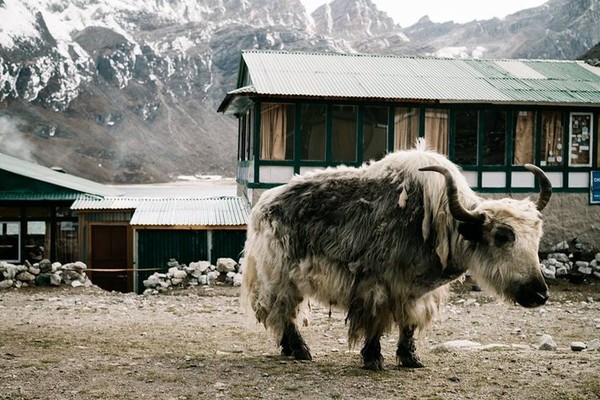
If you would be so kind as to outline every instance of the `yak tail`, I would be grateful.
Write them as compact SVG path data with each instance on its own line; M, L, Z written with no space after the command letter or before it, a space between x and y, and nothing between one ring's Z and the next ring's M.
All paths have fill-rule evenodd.
M249 235L244 252L244 260L242 284L240 294L240 309L248 316L255 316L257 321L266 325L266 321L269 311L265 308L264 299L265 295L264 290L259 279L259 266L256 262L260 261L260 256L256 257L255 246L252 245L252 235Z
M244 258L242 286L241 285L240 300L240 306L243 312L249 315L253 312L253 305L256 304L257 298L257 293L255 288L257 283L257 275L256 260L249 254L247 252Z

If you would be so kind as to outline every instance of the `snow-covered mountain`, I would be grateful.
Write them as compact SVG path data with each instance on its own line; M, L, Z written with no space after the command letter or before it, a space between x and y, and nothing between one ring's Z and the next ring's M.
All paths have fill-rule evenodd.
M577 58L600 40L600 0L550 0L543 6L513 14L502 20L475 21L466 24L432 23L426 16L413 26L402 28L369 0L333 0L308 15L299 0L119 0L100 2L93 0L0 0L0 144L2 151L49 166L57 165L74 174L104 182L148 182L169 180L178 175L203 174L234 175L237 121L216 113L216 107L227 91L234 88L241 49L258 48L292 50L408 54L428 54L479 57Z

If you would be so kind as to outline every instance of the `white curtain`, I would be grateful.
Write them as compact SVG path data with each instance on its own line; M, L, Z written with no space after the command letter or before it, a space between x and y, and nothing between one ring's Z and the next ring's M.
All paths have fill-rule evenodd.
M428 146L430 148L441 154L448 155L448 110L432 109L427 109L425 113L425 139Z
M261 116L261 159L266 160L285 160L286 138L286 134L285 130L287 125L286 116L286 107L282 104L272 104L266 103L262 105Z
M515 123L514 150L514 156L513 165L523 165L527 163L533 163L533 141L534 135L535 113L531 111L519 111L516 116Z
M413 148L418 137L419 127L419 109L416 108L400 107L395 109L394 118L394 150L400 150Z

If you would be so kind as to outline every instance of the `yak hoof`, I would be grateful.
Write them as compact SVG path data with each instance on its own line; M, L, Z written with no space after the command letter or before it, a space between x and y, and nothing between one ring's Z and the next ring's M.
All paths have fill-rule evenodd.
M304 346L302 348L296 349L293 352L293 357L297 360L301 360L312 361L312 356L308 347Z
M424 364L415 356L410 356L412 357L401 357L399 361L400 361L399 367L410 368L423 368Z
M303 360L312 361L312 356L308 347L304 346L304 347L297 349L282 348L281 355L287 357L292 357L297 360Z
M383 363L384 365L384 360L383 356L380 355L378 358L370 360L364 360L364 369L374 371L382 371L384 370Z

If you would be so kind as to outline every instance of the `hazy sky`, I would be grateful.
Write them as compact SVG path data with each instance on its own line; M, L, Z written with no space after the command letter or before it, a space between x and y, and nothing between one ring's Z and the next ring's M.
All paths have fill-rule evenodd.
M404 28L417 22L422 16L428 15L433 22L444 22L452 20L458 23L468 22L476 19L480 20L489 19L495 17L502 18L514 12L544 4L548 0L428 0L406 1L392 0L372 0L376 7L385 12ZM310 12L329 1L323 0L301 0L305 7Z

